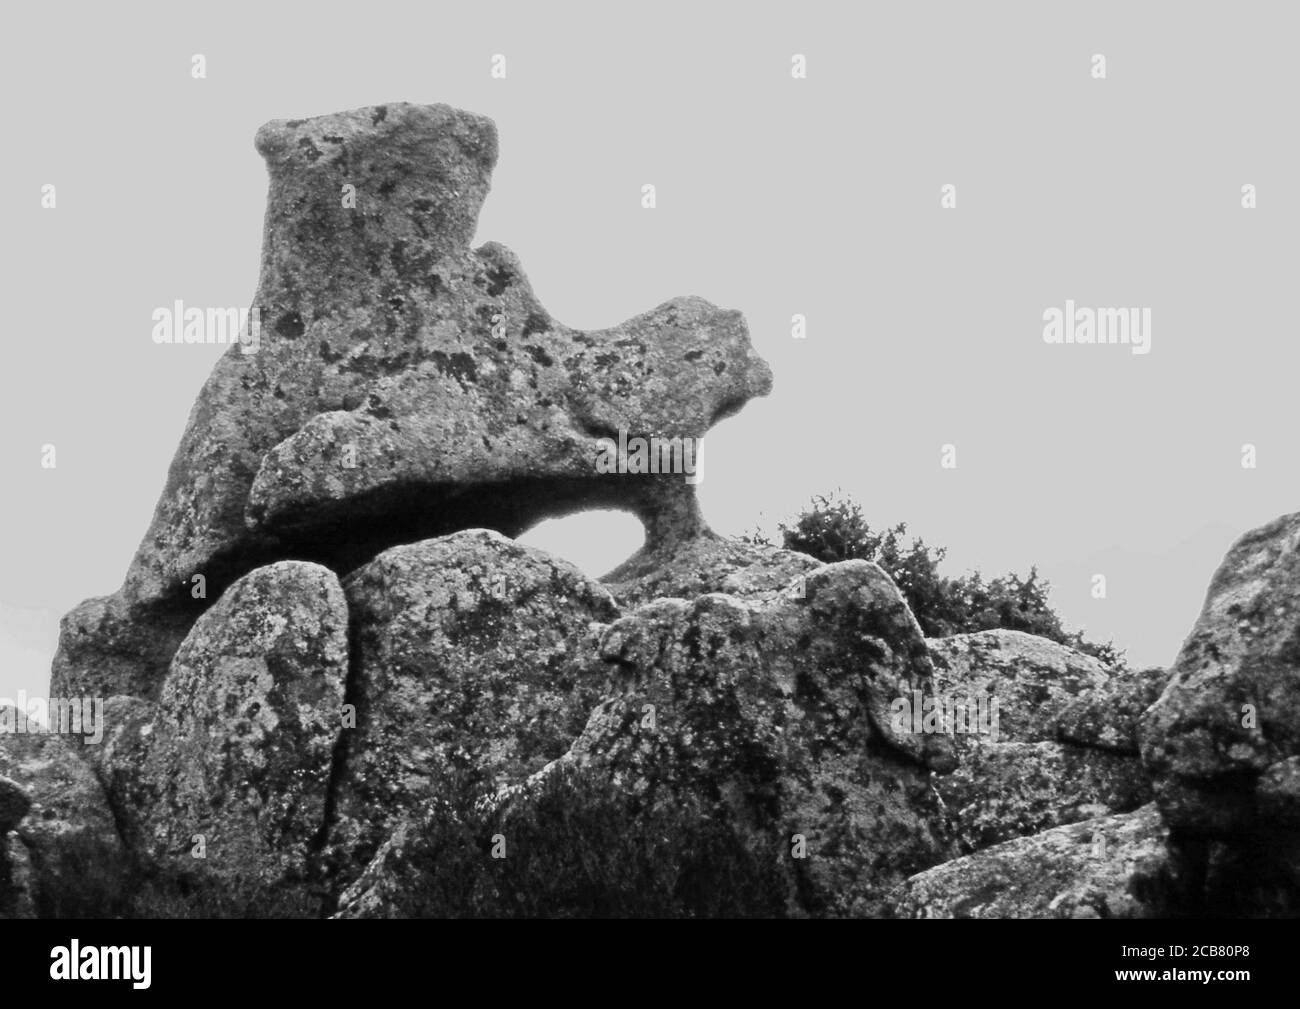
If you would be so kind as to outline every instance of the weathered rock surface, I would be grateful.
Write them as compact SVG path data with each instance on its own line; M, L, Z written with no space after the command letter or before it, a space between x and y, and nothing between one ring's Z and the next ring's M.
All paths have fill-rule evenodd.
M669 547L649 545L602 580L622 606L630 607L659 598L693 598L718 591L741 599L770 599L780 595L798 597L804 590L803 582L807 575L823 565L804 553L725 538L704 530L697 536L683 543L674 542Z
M128 895L129 862L104 793L91 769L64 736L26 731L0 732L0 777L19 789L28 807L10 837L4 874L8 878L9 898L0 897L0 903L19 904L31 903L40 917L109 916L121 910ZM0 709L0 719L11 725L26 725L25 719L14 708ZM15 883L15 873L26 882Z
M499 244L469 247L497 156L496 128L488 118L442 106L394 104L310 119L267 123L256 138L271 175L261 274L252 312L262 322L257 340L229 348L199 395L150 526L118 596L86 602L63 627L55 686L66 693L132 694L152 699L175 646L203 607L192 600L191 579L202 573L210 599L251 568L290 556L313 560L345 574L390 546L478 526L515 536L539 520L587 507L621 507L642 517L652 549L668 551L706 529L685 472L638 471L598 472L601 438L659 438L681 454L713 425L771 387L770 369L753 352L743 317L696 297L679 297L611 329L585 332L562 326L540 306L514 254Z
M936 780L935 788L941 798L961 852L969 853L1015 838L1063 825L1115 813L1128 812L1152 800L1151 785L1139 761L1133 757L1096 749L1041 741L972 744L961 748L961 764L953 774Z
M598 631L617 615L609 593L570 564L488 530L471 530L387 551L348 578L346 588L353 620L355 732L348 732L346 762L337 797L338 818L330 834L344 880L359 873L398 823L423 803L468 787L485 794L521 781L563 753L581 731L607 680L597 654Z
M771 386L739 313L680 297L611 329L583 333L554 321L536 299L515 255L496 243L469 248L498 151L490 120L443 106L393 105L264 126L256 141L271 174L254 334L220 361L195 404L151 524L118 594L85 601L63 620L51 693L108 698L103 743L0 733L0 916L154 915L848 915L1069 917L1300 911L1300 514L1246 536L1228 556L1174 670L1116 674L1096 660L1033 635L997 630L926 642L895 584L872 563L821 564L798 553L718 538L703 521L684 454L713 424ZM628 509L646 525L646 547L601 583L510 539L541 519L592 506ZM939 699L976 708L976 729L952 734L897 715L897 705ZM626 455L612 473L597 462L617 440L662 439L669 465L645 471Z
M400 826L385 843L362 875L341 897L337 918L370 918L473 916L514 917L642 917L781 916L799 911L788 868L765 841L733 820L715 815L716 798L666 789L657 794L633 797L601 769L558 761L524 787L511 790L499 799L434 804Z
M651 604L607 631L601 654L625 672L627 693L600 707L570 754L581 763L595 762L635 797L663 791L666 803L717 794L717 809L704 814L733 824L750 851L766 853L787 871L795 898L788 913L870 915L890 882L947 854L937 824L927 770L951 771L953 759L946 737L897 735L886 717L890 700L900 692L929 689L929 668L919 630L893 584L873 565L852 562L820 569L807 577L804 600L780 600L760 609L720 595ZM653 705L656 729L643 729L647 705ZM802 840L806 857L795 857L795 845Z
M151 853L165 869L221 892L231 911L319 912L309 893L312 851L325 820L335 746L342 731L348 663L348 611L342 588L332 572L316 564L288 561L257 569L235 583L197 623L175 656L149 733L143 737L126 723L107 741L115 765L144 749L143 788L157 798L146 804L117 779L118 799L134 799L134 810L145 813L144 833Z
M970 853L1010 839L1102 815L1132 811L1152 799L1148 778L1136 754L1114 753L1096 746L1057 741L1060 718L1079 704L1111 691L1112 673L1091 657L1044 638L1015 631L997 630L927 640L936 671L936 695L956 712L960 704L967 715L954 718L953 741L960 763L954 773L934 781L950 829L961 852ZM1103 713L1098 720L1098 733L1110 722Z
M651 602L605 629L599 652L616 676L616 692L597 707L571 750L523 785L508 789L492 802L430 813L393 837L341 903L346 916L397 916L433 912L426 895L445 892L448 850L464 853L454 861L486 913L508 913L524 880L542 902L577 913L601 913L600 900L645 893L642 913L699 914L724 905L764 914L873 914L885 890L911 873L948 856L927 772L953 767L950 739L896 732L887 719L894 696L930 690L930 665L919 629L893 583L873 564L857 561L821 567L807 576L804 597L740 600L723 594ZM582 859L567 860L565 843L556 844L545 872L521 854L513 868L489 855L494 833L519 852L536 823L564 823L557 810L610 840L611 856L574 840ZM575 787L568 776L596 784Z
M1004 843L928 870L909 879L888 897L892 916L910 918L1137 918L1159 916L1147 891L1163 866L1165 831L1154 804L1132 812L1075 823Z
M157 791L149 775L149 760L157 706L136 697L120 695L106 699L103 711L104 735L99 744L80 747L79 755L88 763L103 786L124 843L132 852L144 852L150 847L145 832L149 811L155 807L158 799Z
M1139 755L1139 724L1144 713L1159 697L1169 679L1169 673L1159 666L1140 670L1126 670L1114 672L1102 687L1085 691L1068 704L1054 720L1056 737L1061 741L1131 755Z
M1230 550L1209 586L1205 604L1173 667L1169 685L1143 718L1141 729L1142 756L1154 779L1158 805L1169 827L1175 875L1184 888L1177 898L1183 913L1300 914L1300 777L1295 773L1300 752L1300 512L1283 517L1242 537Z
M132 695L155 697L172 657L192 622L201 611L202 604L191 596L187 601L168 606L133 604L120 594L85 600L62 618L58 646L51 668L51 695L66 697Z
M935 670L937 693L961 700L996 699L998 703L1000 739L1027 742L1055 738L1051 726L1060 713L1081 694L1104 686L1111 676L1103 664L1089 656L1048 639L1018 631L1000 629L927 640Z

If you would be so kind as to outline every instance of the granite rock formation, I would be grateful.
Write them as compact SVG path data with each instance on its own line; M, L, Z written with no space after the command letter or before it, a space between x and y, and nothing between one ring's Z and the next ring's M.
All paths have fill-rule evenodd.
M929 688L930 664L919 628L893 582L873 563L853 561L823 567L807 577L801 593L751 601L720 593L656 600L605 627L597 649L614 683L565 753L520 784L499 791L488 803L481 834L519 843L560 794L571 817L584 816L636 849L658 844L653 881L639 879L633 858L617 865L562 864L546 875L526 876L527 863L516 869L482 858L449 860L447 849L457 811L445 808L402 823L341 902L343 917L378 917L450 913L439 881L449 872L476 881L485 913L576 911L572 895L638 884L663 904L629 904L621 912L701 914L720 908L793 916L879 914L886 889L950 854L927 773L955 766L948 736L898 734L887 717L891 698ZM594 779L615 786L597 810L569 782ZM727 857L700 864L711 844L725 847ZM511 896L526 885L534 903L520 909ZM559 849L580 846L580 841L551 836L547 843Z
M63 620L50 693L104 699L102 740L0 730L0 916L404 916L425 915L1119 916L1223 909L1262 914L1295 912L1300 814L1300 517L1290 516L1241 540L1216 576L1202 615L1174 670L1124 674L1044 639L1002 630L927 642L896 584L865 560L824 565L802 554L723 539L704 523L689 475L698 438L772 384L738 312L679 297L609 330L578 332L549 317L507 248L470 244L498 151L492 122L448 107L395 104L264 126L256 140L271 175L261 268L250 331L218 363L195 403L148 531L117 594L84 602ZM590 507L621 507L643 521L646 546L601 582L513 539L539 520ZM930 713L947 698L997 700L997 736L899 717L899 705ZM608 450L641 439L664 452L639 455Z
M1143 717L1140 731L1142 756L1152 776L1161 813L1170 830L1170 885L1179 914L1300 914L1300 514L1296 512L1247 534L1235 543L1211 581L1202 610L1175 663L1167 687Z
M53 692L156 695L172 655L200 612L238 578L259 565L290 558L317 562L343 575L387 548L477 526L515 536L542 519L590 507L624 507L643 519L649 555L666 556L706 531L692 487L681 473L659 473L663 462L694 466L694 446L713 424L771 388L771 370L753 352L743 317L695 297L679 297L611 329L585 332L561 325L539 304L516 257L499 243L469 247L498 153L495 126L489 119L443 106L394 104L305 120L270 122L256 136L271 177L260 277L251 313L261 328L225 354L197 398L149 529L116 596L86 601L63 621ZM622 474L597 472L598 441L657 438L658 458L631 455ZM195 576L203 578L205 598L195 599Z
M1159 916L1161 908L1152 882L1163 869L1166 830L1153 803L1134 811L1070 824L1007 842L923 872L905 882L888 896L889 916L908 918L1141 918Z
M929 649L936 671L936 697L951 702L955 721L953 736L960 765L953 774L933 781L960 853L967 854L1014 838L1105 815L1130 812L1152 799L1150 785L1138 754L1102 745L1080 732L1077 738L1062 737L1058 726L1062 717L1085 706L1096 709L1132 678L1127 674L1113 672L1095 659L1047 639L1016 631L994 630L930 640ZM1111 717L1103 713L1098 716L1108 733L1120 731ZM958 704L965 705L965 718L958 716Z

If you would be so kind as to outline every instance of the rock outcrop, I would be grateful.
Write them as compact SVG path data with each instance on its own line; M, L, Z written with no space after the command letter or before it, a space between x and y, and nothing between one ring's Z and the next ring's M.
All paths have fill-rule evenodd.
M658 596L653 571L683 572L682 591L729 588L770 598L815 562L778 551L763 559L710 533L699 512L693 479L704 432L771 387L770 369L753 352L742 316L696 297L676 298L611 329L583 333L558 323L535 298L516 256L496 243L469 247L498 153L491 120L443 106L390 105L264 126L255 140L271 175L260 276L248 327L217 365L194 406L149 529L117 594L85 602L64 619L51 693L108 697L105 740L68 751L101 787L131 852L146 913L309 913L328 905L399 825L458 789L493 790L520 782L566 752L603 696L610 672L599 654L600 631L628 605ZM508 540L541 519L592 506L620 507L640 516L648 535L619 600L569 566ZM5 818L26 823L18 789L3 792Z
M495 125L484 117L441 106L394 104L305 120L270 122L256 136L271 177L260 279L252 310L261 330L226 353L198 397L148 531L118 595L87 601L65 620L54 670L54 692L155 696L176 647L209 600L256 566L288 558L312 560L345 574L389 547L478 526L515 536L539 520L588 507L620 507L638 514L647 528L647 553L664 557L705 531L689 475L699 440L713 424L771 388L771 371L753 352L742 316L695 297L677 298L611 329L584 333L555 322L537 300L515 255L497 243L468 247L498 154ZM601 453L628 442L613 474L598 469ZM205 597L195 599L195 576L203 578ZM634 439L645 439L654 452L636 452Z
M889 894L890 915L907 918L1158 918L1160 903L1152 895L1164 862L1165 829L1153 803L1135 811L1062 826L1028 837L1016 839L920 873Z
M1131 677L1116 673L1091 657L1047 639L1015 631L995 630L929 640L928 645L936 670L936 697L947 704L960 765L954 773L933 782L959 850L964 854L1066 824L1135 809L1151 800L1151 787L1137 754L1088 740L1060 737L1060 720L1070 712L1098 707ZM1122 731L1104 712L1098 712L1096 731L1107 738ZM909 704L907 716L919 721L924 716Z
M566 753L524 783L470 809L443 808L400 826L341 904L344 917L374 917L447 914L446 875L453 872L473 891L481 913L610 913L604 902L637 893L640 913L700 914L728 907L750 913L802 915L877 915L885 890L917 870L949 856L927 773L954 767L949 737L896 732L888 717L892 698L930 692L931 667L919 628L893 582L876 565L854 561L822 567L807 577L802 597L747 600L722 594L650 602L604 629L598 650L615 684ZM556 806L611 843L593 847L591 838L547 834L545 872L536 859L537 823L553 818ZM456 833L469 820L480 838L498 837L502 858L465 857ZM592 859L566 860L569 849L591 850ZM522 889L531 903L517 904Z
M1106 686L1111 673L1096 659L1045 638L1013 630L993 630L928 640L936 671L936 687L940 693L958 698L979 697L999 700L999 737L1020 742L1052 738L1050 725L1077 697Z
M1142 719L1141 755L1152 775L1162 816L1169 827L1174 912L1189 914L1300 914L1300 515L1287 515L1244 536L1232 547L1210 584L1204 606L1174 665L1167 687Z
M147 741L142 778L153 800L140 809L147 855L170 876L192 888L205 888L232 903L231 912L316 913L321 900L311 895L312 860L329 798L334 754L343 724L348 665L348 608L336 575L319 565L290 561L259 568L235 583L196 623L172 661Z
M1136 670L1124 670L1112 674L1102 686L1082 692L1053 718L1056 737L1063 742L1133 756L1140 754L1140 723L1145 712L1160 696L1170 677L1169 671L1158 667Z
M497 243L469 248L498 151L492 122L445 106L393 105L265 126L256 136L271 182L254 324L218 363L195 404L148 531L117 594L84 602L63 620L51 693L104 700L102 739L15 731L16 714L0 708L0 916L901 916L1130 917L1156 913L1295 914L1300 903L1300 515L1248 535L1230 553L1173 671L1117 672L1073 650L1015 631L991 631L926 642L897 585L865 560L825 565L799 553L720 538L702 520L693 481L700 437L772 384L739 313L680 297L606 331L574 331L551 318L532 293L518 259ZM541 519L589 507L621 507L646 525L646 546L601 582L513 538Z
M600 699L607 680L596 651L600 630L617 615L610 594L568 563L485 530L472 530L389 550L353 574L345 584L353 622L353 687L348 700L356 706L356 730L346 732L329 839L341 880L354 879L394 828L423 805L460 789L486 795L522 781L565 752Z

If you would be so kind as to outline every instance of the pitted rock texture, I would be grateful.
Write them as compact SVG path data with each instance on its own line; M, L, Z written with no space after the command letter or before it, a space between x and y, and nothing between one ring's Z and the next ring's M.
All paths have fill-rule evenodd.
M843 732L874 739L921 766L946 774L956 765L950 738L896 731L889 714L893 698L917 692L930 693L933 670L919 627L894 583L877 565L860 560L820 567L804 578L802 597L780 597L748 603L726 596L708 595L695 602L661 599L613 625L602 640L601 653L605 661L623 669L658 670L660 662L692 663L697 676L707 672L707 657L697 639L702 631L691 626L693 609L712 599L724 627L735 626L736 643L750 648L732 659L742 669L741 655L756 667L764 664L757 654L780 655L789 662L782 684L799 708L789 713L803 729ZM719 630L716 648L727 641ZM686 640L674 646L674 635Z
M792 915L872 915L888 887L951 854L941 833L929 772L954 766L949 739L897 733L888 724L889 702L896 694L930 690L931 669L919 628L893 582L875 564L855 561L821 567L807 577L804 597L745 601L721 594L656 600L604 630L599 653L615 674L615 690L598 706L568 753L471 816L471 839L457 837L465 812L435 810L392 838L341 903L347 916L393 916L435 912L423 895L444 892L447 851L489 846L493 831L517 846L557 803L616 842L608 861L569 860L557 844L549 887L556 904L576 913L600 913L601 892L617 895L621 887L662 892L664 904L644 906L663 914L707 913L734 890L735 906L753 913ZM490 895L519 889L520 877L484 858L458 860L485 913L509 912ZM574 788L570 777L608 783L609 791ZM540 871L529 885L547 888Z
M1116 813L1128 812L1152 801L1152 788L1138 758L1093 748L1041 741L973 744L960 749L961 764L953 774L936 780L935 788L941 798L961 853L971 853L1017 837L1035 834L1054 827Z
M768 599L783 595L796 598L802 595L807 575L823 566L821 562L800 552L728 539L706 531L688 541L667 547L649 545L602 579L621 606L630 607L664 597L692 598L715 591L746 599Z
M1175 663L1166 690L1144 716L1141 727L1142 757L1153 777L1160 811L1171 829L1170 843L1177 876L1184 886L1181 909L1185 913L1300 914L1300 708L1300 512L1283 517L1242 537L1230 550L1210 583L1204 606Z
M60 624L59 644L51 669L51 694L58 696L99 696L133 695L155 697L171 659L204 604L192 597L179 607L130 603L120 594L85 600L64 616Z
M133 852L150 851L151 843L146 835L149 812L156 805L158 794L149 775L149 762L157 705L129 695L119 695L106 699L103 712L104 734L100 744L82 746L78 752L91 768L103 786L124 843Z
M446 802L431 806L398 828L339 902L338 918L555 917L781 917L798 907L787 867L765 840L732 819L717 817L712 798L687 792L635 798L596 768L581 768L564 763L498 802Z
M963 706L967 714L954 718L952 738L960 764L952 774L934 781L950 829L961 853L970 853L1014 838L1102 815L1130 812L1152 800L1149 778L1135 753L1118 752L1086 742L1058 741L1060 719L1086 699L1113 696L1112 683L1124 674L1115 674L1091 657L1047 639L1015 631L995 630L927 640L936 671L936 695L953 707ZM1099 710L1094 723L1097 733L1108 738L1120 733L1124 712Z
M193 628L173 660L151 728L143 743L143 790L154 799L143 803L137 794L131 809L145 821L137 827L155 861L185 884L222 892L231 913L318 913L320 900L311 889L312 855L325 819L335 748L342 731L348 663L348 612L343 590L332 572L316 564L288 561L258 569L236 582ZM134 744L115 735L106 741L115 748Z
M771 386L740 315L695 297L677 298L609 330L578 332L548 316L509 249L470 244L498 152L490 120L442 106L390 105L263 127L256 140L270 174L255 337L220 360L194 406L152 521L119 593L81 603L63 622L51 693L107 698L102 743L0 733L0 916L645 915L1125 917L1157 912L1297 913L1300 873L1300 515L1245 537L1229 555L1166 687L1158 670L1128 676L1042 638L996 630L927 642L897 587L879 567L859 560L827 566L798 553L725 540L707 529L688 472L642 472L628 456L610 473L598 465L606 444L657 437L673 452ZM601 583L511 538L541 519L589 507L622 507L645 523L646 547ZM997 699L998 739L897 723L896 701Z
M1140 751L1139 726L1144 713L1160 697L1170 677L1169 672L1159 667L1115 672L1103 686L1085 691L1068 704L1055 719L1056 737L1064 742L1107 750L1128 755L1138 755Z
M1071 824L1008 842L920 873L889 895L890 913L899 918L1142 918L1159 916L1159 901L1151 896L1163 867L1165 829L1153 803L1135 811Z
M1053 721L1079 695L1106 685L1111 673L1096 659L1048 639L1018 631L999 629L926 640L936 670L936 690L963 701L979 696L998 700L1000 738L1025 742L1054 738Z
M210 600L253 567L291 557L319 562L344 575L390 547L477 526L515 536L542 519L590 507L621 507L641 517L652 550L670 553L706 530L686 473L652 471L598 472L601 439L658 438L699 440L713 424L771 388L771 370L753 351L743 316L696 297L678 297L613 328L587 332L561 325L538 302L515 255L497 243L468 247L497 157L496 128L488 118L442 106L394 104L299 121L276 121L260 129L256 143L271 173L261 270L253 311L261 321L258 339L229 349L198 396L152 521L118 596L86 603L62 634L55 687L66 692L129 693L153 699L174 647L205 605L192 599L191 580L202 573Z
M556 762L526 788L512 790L503 801L449 801L432 804L397 828L360 877L342 896L336 918L479 917L687 917L784 916L799 911L788 867L766 838L731 817L717 817L710 796L670 791L638 799L597 769Z
M617 614L609 593L569 563L486 530L471 530L387 551L348 578L346 585L353 626L353 690L348 697L357 710L356 731L349 731L330 842L341 878L356 877L398 823L422 804L467 787L483 795L522 781L562 754L580 732L606 686L606 670L597 657L598 634Z

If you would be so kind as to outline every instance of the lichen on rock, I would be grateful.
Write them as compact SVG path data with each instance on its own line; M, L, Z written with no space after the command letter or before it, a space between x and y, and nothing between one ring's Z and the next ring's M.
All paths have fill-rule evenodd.
M1228 557L1175 669L1128 675L1040 637L1000 630L927 641L898 587L879 566L859 560L826 565L800 553L719 537L705 523L684 451L773 383L739 312L681 296L605 330L567 328L540 305L515 254L495 242L470 247L499 151L492 121L451 107L396 104L265 125L255 139L271 178L252 328L217 364L193 407L151 522L118 593L85 601L63 619L51 692L106 698L103 740L84 746L55 736L0 734L0 916L300 916L1127 916L1213 905L1228 884L1248 883L1234 907L1254 913L1293 913L1298 890L1300 519L1293 515L1243 539ZM514 539L540 520L600 506L633 512L646 528L645 547L601 581ZM950 697L997 704L997 738L898 716ZM632 442L663 447L653 467L623 451Z

